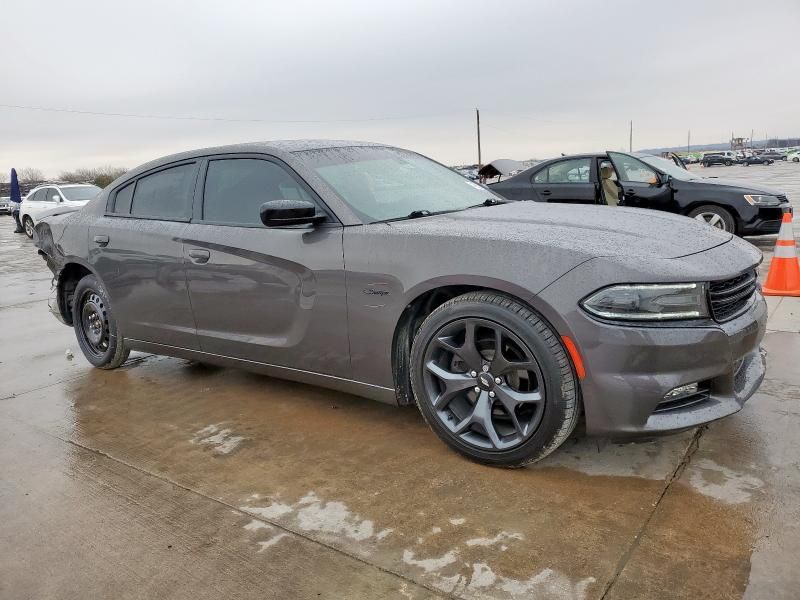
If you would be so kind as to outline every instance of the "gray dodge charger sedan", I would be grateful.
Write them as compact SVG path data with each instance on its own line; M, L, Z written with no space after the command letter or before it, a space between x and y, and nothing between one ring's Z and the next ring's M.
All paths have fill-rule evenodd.
M583 413L588 434L614 436L647 435L683 429L735 413L760 385L766 366L759 346L765 330L766 306L756 279L761 253L746 242L692 219L649 210L508 201L419 154L383 145L333 141L288 141L236 145L186 152L151 162L124 174L81 210L45 218L36 228L36 244L55 275L58 313L73 328L85 357L98 368L118 368L134 349L247 369L403 405L416 403L431 428L451 447L478 462L515 467L545 457L568 437Z

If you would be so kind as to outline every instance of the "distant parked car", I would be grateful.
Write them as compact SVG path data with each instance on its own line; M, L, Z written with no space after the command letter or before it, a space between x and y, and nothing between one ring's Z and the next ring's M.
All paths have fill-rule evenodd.
M681 157L684 163L687 164L696 164L700 162L699 158L694 155L690 154Z
M763 158L768 158L774 161L779 160L787 160L787 154L782 152L776 151L769 151L763 152L760 156Z
M0 197L0 213L7 214L11 214L11 210L10 197L8 196Z
M80 208L99 193L102 189L94 185L84 184L49 184L33 188L21 203L20 212L20 220L28 237L32 238L35 225L43 217L59 209L68 208Z
M800 162L800 151L794 151L787 154L787 160L797 163Z
M703 177L677 166L670 160L642 153L607 152L563 157L544 162L513 177L487 186L493 191L509 199L578 204L603 204L654 209L680 214L703 221L717 228L740 235L758 235L775 233L779 230L783 211L791 206L783 193L743 182L726 181L714 178Z
M761 164L768 165L773 163L775 161L773 159L769 158L764 154L759 155L755 155L748 157L744 158L741 162L744 166L749 166L752 164Z
M711 152L704 154L702 161L703 166L706 167L718 164L730 166L739 161L736 155L733 151L721 151L719 152Z

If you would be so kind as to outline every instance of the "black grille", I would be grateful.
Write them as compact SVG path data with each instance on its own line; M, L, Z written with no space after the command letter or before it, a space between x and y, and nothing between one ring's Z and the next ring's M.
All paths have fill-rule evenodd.
M709 297L712 316L717 321L725 321L736 317L744 311L756 290L757 282L757 276L755 271L748 271L736 277L727 280L711 282L709 286Z

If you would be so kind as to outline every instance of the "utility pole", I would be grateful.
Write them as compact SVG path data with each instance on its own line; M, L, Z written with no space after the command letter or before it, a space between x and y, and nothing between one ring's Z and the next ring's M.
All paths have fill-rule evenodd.
M751 129L750 146L750 150L752 151L754 147L753 143L754 129Z
M631 119L630 123L629 140L629 152L632 152L632 148L633 128L633 122Z
M691 132L692 131L688 130L687 135L687 154L690 153L690 148Z
M479 169L482 165L481 158L481 145L480 122L480 117L479 110L480 109L476 108L476 115L477 137L478 161L478 165Z

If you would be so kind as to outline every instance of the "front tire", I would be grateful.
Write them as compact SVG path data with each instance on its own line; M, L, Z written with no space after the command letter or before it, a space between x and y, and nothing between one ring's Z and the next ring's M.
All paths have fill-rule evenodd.
M795 157L791 160L796 163L800 162L800 157Z
M113 315L107 293L94 275L87 275L80 280L75 289L72 307L72 320L78 344L87 360L96 367L103 369L115 369L122 365L128 358L130 351L126 347Z
M34 224L30 216L26 215L23 219L23 227L26 234L29 238L33 239L34 229Z
M474 461L494 466L519 467L542 459L559 447L574 429L580 414L577 383L572 366L558 336L540 316L514 299L498 293L484 291L465 294L442 304L426 318L414 338L410 362L412 386L418 407L429 426L450 447Z
M714 205L703 205L691 211L687 216L704 222L713 227L732 233L736 233L735 221L733 215L727 210L721 207Z
M731 166L733 161L727 160L723 162L725 166Z

